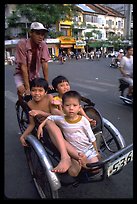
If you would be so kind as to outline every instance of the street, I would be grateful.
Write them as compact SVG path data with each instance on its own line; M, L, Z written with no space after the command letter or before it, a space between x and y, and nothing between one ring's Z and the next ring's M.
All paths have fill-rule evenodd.
M123 136L127 145L133 143L133 107L125 105L119 98L119 92L118 88L119 84L118 79L120 76L119 70L109 67L111 59L109 58L101 58L100 61L90 61L86 59L73 60L67 61L63 64L56 62L49 62L49 77L50 85L53 78L58 75L64 75L70 81L71 89L79 91L80 94L90 99L95 103L95 107L99 110L103 117L108 119L120 132ZM4 195L9 199L39 199L39 197L36 190L28 168L23 148L19 142L20 132L17 122L15 109L15 105L17 98L16 89L13 77L14 66L8 65L5 68L5 117L4 158ZM91 199L118 199L122 198L131 199L133 198L133 164L129 163L120 173L100 182L95 182L88 184L83 184L75 188L68 187L66 198L73 198L82 199L86 198Z

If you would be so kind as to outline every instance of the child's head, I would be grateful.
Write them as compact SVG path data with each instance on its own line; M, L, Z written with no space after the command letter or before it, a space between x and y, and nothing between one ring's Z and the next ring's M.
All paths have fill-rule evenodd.
M76 91L69 91L65 93L64 93L62 97L62 103L64 111L64 113L68 116L76 116L80 110L81 104L80 106L81 100L81 95Z
M64 93L70 90L70 87L68 79L65 77L60 75L60 76L55 77L52 82L52 85L53 87L59 94L60 95L62 96Z
M36 102L39 102L40 101L44 98L46 93L47 93L48 89L48 84L46 80L42 78L35 78L37 79L32 80L30 84L31 95L33 100Z
M42 87L45 91L46 93L48 90L48 82L43 78L35 78L35 79L31 81L30 85L30 89L31 91L33 87Z

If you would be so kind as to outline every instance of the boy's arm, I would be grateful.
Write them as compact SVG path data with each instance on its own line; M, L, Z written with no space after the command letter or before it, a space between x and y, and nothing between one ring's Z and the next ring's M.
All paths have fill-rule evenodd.
M94 127L96 125L96 121L88 117L82 107L81 107L79 112L80 114L81 115L87 118L87 119Z
M50 100L50 111L52 115L59 115L63 116L64 114L62 108L61 102L57 100L53 100L55 99L51 97ZM57 105L59 108L59 109L56 107ZM58 104L55 103L58 102Z
M20 140L23 146L27 146L27 143L25 142L25 138L30 134L35 126L35 123L33 117L30 116L29 118L30 122L27 128L22 135L21 134Z
M63 116L64 115L63 111L62 111L58 109L54 106L51 106L51 114L54 115L59 115Z
M93 144L95 150L97 153L98 155L98 150L96 142L96 139L95 141L91 143Z
M34 117L38 115L45 116L43 117L47 117L52 114L39 110L31 110L30 112L29 110L29 116L30 114L33 118Z
M45 126L48 119L46 118L39 126L37 132L37 136L39 140L42 136L43 138L43 127Z

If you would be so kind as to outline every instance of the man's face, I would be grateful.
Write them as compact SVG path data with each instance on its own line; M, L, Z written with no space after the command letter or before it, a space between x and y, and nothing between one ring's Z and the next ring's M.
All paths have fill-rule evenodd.
M133 55L133 48L130 48L128 51L128 53L130 56Z
M39 44L44 40L45 35L45 31L43 30L34 30L30 32L30 37L34 43Z

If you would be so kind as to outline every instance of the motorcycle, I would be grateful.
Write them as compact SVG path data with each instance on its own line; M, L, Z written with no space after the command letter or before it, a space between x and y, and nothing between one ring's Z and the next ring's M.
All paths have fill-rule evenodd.
M120 93L120 98L124 103L128 105L132 105L133 103L133 94L130 100L128 97L127 97L129 85L129 83L125 82L121 77L119 80L120 85L119 86L119 90L121 94Z
M110 66L110 67L114 68L118 68L120 64L120 62L116 59L118 58L112 58L112 60Z

